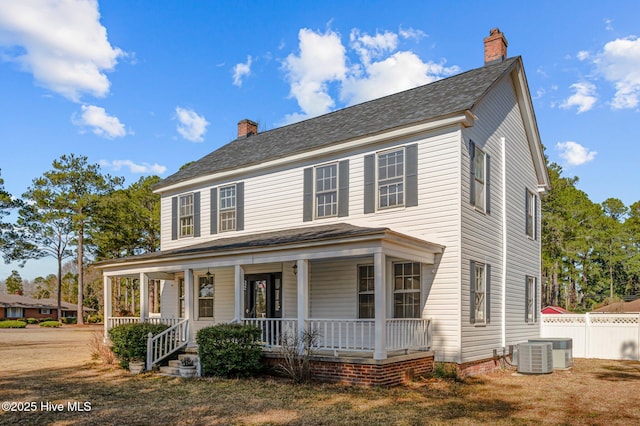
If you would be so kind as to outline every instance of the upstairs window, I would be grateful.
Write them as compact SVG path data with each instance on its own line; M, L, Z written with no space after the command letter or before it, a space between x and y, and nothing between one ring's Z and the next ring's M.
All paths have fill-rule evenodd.
M194 235L194 201L193 194L188 194L179 197L179 227L180 237L189 237Z
M231 231L236 230L236 185L229 186L223 187L219 189L220 199L219 206L220 204L220 232Z
M536 226L537 216L536 218L537 200L536 195L532 192L526 189L526 200L525 204L526 216L526 235L532 239L536 239Z
M315 202L316 206L315 217L319 218L337 216L338 210L338 164L332 164L315 168Z
M475 203L475 207L482 211L485 211L486 202L485 183L485 153L476 146L475 148L474 163L474 181Z
M378 208L382 209L391 207L404 206L404 178L405 174L404 167L404 149L391 151L378 154Z

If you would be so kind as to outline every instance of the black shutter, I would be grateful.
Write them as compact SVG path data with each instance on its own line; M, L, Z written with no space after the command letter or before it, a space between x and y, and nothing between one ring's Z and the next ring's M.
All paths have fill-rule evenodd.
M303 221L312 221L313 219L313 168L304 168L303 195Z
M475 144L471 139L469 142L470 166L470 203L475 206Z
M194 226L194 237L200 237L200 225L201 227L200 218L200 192L195 192L193 195L193 210L194 216L193 214Z
M418 148L417 144L412 144L405 148L406 161L405 174L406 191L405 194L406 199L405 204L407 207L416 206L418 205Z
M487 153L485 156L485 189L486 199L485 212L490 215L491 197L491 190L490 171L491 169L490 164L490 157Z
M172 205L171 212L171 239L174 240L178 239L178 197L172 197L171 201Z
M217 204L218 206L217 192L217 188L212 188L210 191L210 234L217 234L217 227L218 211Z
M488 324L490 323L491 303L491 267L488 263L485 266L485 293L486 323Z
M375 211L375 155L371 154L364 157L364 214L376 212Z
M475 319L475 262L470 260L470 323L473 324L476 322Z
M339 161L338 170L338 217L345 217L349 215L349 160Z
M528 301L529 299L529 277L525 275L525 323L530 322L528 321L529 307Z
M236 230L240 231L244 230L244 182L240 182L236 184Z

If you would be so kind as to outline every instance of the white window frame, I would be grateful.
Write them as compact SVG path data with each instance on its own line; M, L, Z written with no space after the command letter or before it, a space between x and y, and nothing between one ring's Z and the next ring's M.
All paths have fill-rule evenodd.
M178 281L178 318L184 318L186 313L185 296L185 281L184 277L180 277L177 281Z
M375 318L375 300L374 265L370 264L364 264L360 265L357 265L358 270L357 271L357 302L358 318L363 319L370 319ZM370 313L369 311L370 316L366 315L362 315L361 300L361 296L372 296L373 308ZM364 291L361 286L362 279L366 282ZM362 275L362 270L365 270L365 276Z
M474 284L475 282L474 294L475 298L474 303L474 310L475 308L474 316L476 325L486 325L487 321L486 302L487 279L486 270L486 264L475 262L475 273Z
M406 155L405 148L401 147L376 153L376 200L378 209L383 210L405 206L406 201L406 184L405 180L406 170ZM400 172L398 174L398 161L393 166L385 165L381 165L381 156L386 161L388 156L401 154ZM389 177L389 173L390 167L395 168L393 177ZM390 203L391 197L395 197L395 204ZM392 194L388 190L395 186L395 190ZM386 169L385 174L381 173L381 167ZM381 194L385 188L385 195ZM387 201L383 206L383 200ZM398 191L398 185L400 188Z
M12 319L19 318L23 318L24 316L23 308L19 307L7 307L6 310L6 317Z
M219 232L226 232L235 231L237 227L237 189L236 184L219 187L218 192L218 225ZM232 191L232 195L226 195L225 191Z
M338 163L331 163L314 167L313 190L314 188L314 218L318 219L338 216L338 194L339 170ZM318 186L319 182L319 174L318 172L327 169L332 169L334 173L328 177L323 173L321 178L322 182L333 181L334 183L333 187L328 188L323 184L320 190ZM333 201L320 203L318 198L323 197L330 196L333 195ZM326 212L327 208L330 209L328 215ZM321 215L320 211L320 207L323 207Z
M393 318L421 318L421 308L422 292L421 278L422 267L421 263L415 262L392 262L393 290ZM398 296L402 296L402 316L398 316L397 305ZM405 297L412 294L414 303L417 300L417 309L415 303L408 304ZM410 306L413 311L412 315L407 315L407 310ZM406 265L411 265L411 273L407 273ZM402 272L397 274L397 267L401 266ZM417 278L417 289L413 284ZM411 286L406 286L410 279ZM399 281L401 285L399 289Z
M45 315L50 315L51 313L51 309L49 308L40 308L39 311L40 314Z
M207 275L202 275L198 276L197 299L198 317L199 319L204 318L214 318L215 314L215 275L211 274L210 279ZM202 312L203 307L200 304L204 301L211 301L211 315L203 315ZM202 296L202 292L203 288L209 284L208 282L209 278L211 281L211 296Z
M527 276L527 283L526 283L528 287L527 292L528 297L526 302L527 316L527 323L534 324L537 322L536 308L537 284L536 286L537 278L532 276Z
M531 239L535 239L536 235L536 221L537 219L536 214L536 210L537 202L535 193L527 189L528 203L528 210L526 213L526 218L527 222L526 224L527 236Z
M193 237L195 229L194 200L194 194L191 193L178 196L178 222L179 236L180 238ZM183 200L190 200L190 202L183 202Z
M474 192L475 208L482 212L486 212L486 153L476 145L474 145Z

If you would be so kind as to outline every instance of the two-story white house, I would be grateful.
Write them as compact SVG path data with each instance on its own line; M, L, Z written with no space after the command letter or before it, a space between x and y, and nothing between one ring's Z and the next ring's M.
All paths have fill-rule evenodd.
M539 336L538 320L541 272L540 195L550 188L546 165L521 57L507 58L505 36L495 28L485 40L485 65L455 76L262 133L250 119L238 123L238 138L163 180L155 190L161 195L161 248L160 252L98 263L104 274L105 317L112 317L111 280L116 277L136 277L141 285L141 320L148 318L148 280L161 280L161 318L177 325L192 343L197 329L222 322L241 322L261 325L266 349L276 347L283 332L317 331L319 365L373 365L381 377L394 368L405 373L431 367L434 359L454 363L471 372L495 365L495 358L517 342ZM105 318L106 328L125 320Z

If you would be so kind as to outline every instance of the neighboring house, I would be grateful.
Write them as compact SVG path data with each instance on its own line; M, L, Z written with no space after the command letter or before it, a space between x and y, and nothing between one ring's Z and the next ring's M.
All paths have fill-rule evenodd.
M543 314L572 314L572 312L558 306L547 306L541 310L542 315Z
M635 300L626 302L615 302L608 305L603 306L592 311L595 313L640 313L640 299Z
M29 318L42 319L47 318L54 319L58 319L57 304L57 300L53 299L36 299L14 294L0 294L0 319L14 319ZM61 308L62 317L68 317L75 318L77 315L77 305L66 302L61 302ZM91 309L85 308L86 312Z
M540 289L540 195L549 189L549 178L521 57L507 58L505 36L496 28L485 40L485 65L452 77L262 133L251 120L241 120L235 140L163 180L155 189L161 196L161 252L97 263L104 273L105 318L111 314L111 280L120 277L137 277L141 285L141 318L148 318L148 279L162 279L161 317L185 319L191 341L198 329L212 324L234 321L261 325L267 345L277 346L280 333L310 329L320 333L317 348L335 356L326 362L345 361L338 356L351 351L368 352L377 366L426 357L456 363L470 372L494 365L494 353L502 354L511 345L539 335ZM430 350L404 357L395 356L413 349ZM107 327L127 320L115 318L105 322Z

